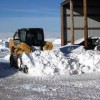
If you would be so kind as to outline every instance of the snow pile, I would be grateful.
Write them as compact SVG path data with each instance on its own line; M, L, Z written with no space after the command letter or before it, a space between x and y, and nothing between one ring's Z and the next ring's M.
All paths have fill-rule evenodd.
M34 52L30 54L28 54L24 53L22 57L22 59L24 63L29 69L29 73L31 73L31 75L36 76L46 76L63 75L67 75L78 74L87 73L95 71L100 71L100 52L98 51L86 51L81 47L78 48L71 53L69 54L65 54L63 53L59 50L45 51L41 51L37 50Z
M84 38L81 38L77 40L74 42L74 44L78 44L84 41Z
M9 52L9 45L7 41L1 40L0 41L0 58L6 56Z
M53 45L54 50L55 49L61 47L61 39L55 39L52 43Z
M96 71L100 71L100 51L92 50L85 50L84 47L77 45L66 45L61 47L57 45L60 43L60 42L57 44L57 41L61 41L58 39L53 42L55 45L55 47L58 46L56 49L57 50L47 51L43 51L37 50L30 54L24 53L22 56L22 60L24 65L26 65L29 69L29 71L30 75L37 76L47 76L64 75L68 75L77 74L88 73ZM2 59L2 58L7 61L9 61L9 49L4 44L8 42L6 41L1 40L0 49L0 59Z
M61 44L61 39L55 39L53 42L53 44Z
M83 53L79 54L76 56L79 60L81 71L81 72L86 73L92 72L95 71L100 71L100 52L98 51L88 50L85 52L81 52Z
M10 58L10 54L9 54L5 56L4 55L3 60L4 60L8 62L9 62Z
M61 39L57 38L48 38L44 40L51 42L52 42L54 50L55 49L61 47Z
M64 60L61 58L64 58L63 52L62 54L59 50L47 51L40 51L38 50L30 54L28 54L24 53L22 57L22 59L24 62L24 64L28 66L29 70L30 73L31 71L33 75L40 76L47 75L51 76L57 73L61 73L61 71L58 71L61 69L62 65L65 65L60 61L61 59ZM59 61L59 65L58 63Z

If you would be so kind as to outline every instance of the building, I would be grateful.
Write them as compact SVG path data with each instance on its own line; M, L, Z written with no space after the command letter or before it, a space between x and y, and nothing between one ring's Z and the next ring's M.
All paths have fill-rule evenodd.
M74 44L74 41L80 38L84 37L85 41L85 47L87 47L88 41L88 37L91 36L99 36L100 38L100 5L99 0L64 0L61 4L61 44L64 45L70 42L73 44Z

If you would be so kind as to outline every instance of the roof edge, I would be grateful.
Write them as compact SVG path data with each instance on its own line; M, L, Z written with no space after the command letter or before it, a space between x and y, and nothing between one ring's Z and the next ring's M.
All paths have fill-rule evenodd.
M70 0L65 0L60 4L63 6L67 4L67 2L68 4Z

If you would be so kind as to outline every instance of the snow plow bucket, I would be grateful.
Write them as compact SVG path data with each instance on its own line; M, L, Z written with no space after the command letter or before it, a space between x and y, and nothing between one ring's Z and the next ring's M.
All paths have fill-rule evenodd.
M44 44L43 50L52 50L53 48L53 46L52 42L45 41L45 46Z

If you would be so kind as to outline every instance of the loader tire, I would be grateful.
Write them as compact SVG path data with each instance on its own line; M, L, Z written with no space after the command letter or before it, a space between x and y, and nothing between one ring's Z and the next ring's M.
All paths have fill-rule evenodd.
M23 70L24 73L28 73L28 68L25 64L25 66Z
M14 63L13 56L12 54L10 57L10 66L13 67L14 67Z
M18 69L17 62L17 55L13 54L11 54L10 59L10 66L15 68Z
M20 70L21 70L22 60L21 55L18 55L17 58L17 66L19 69Z

